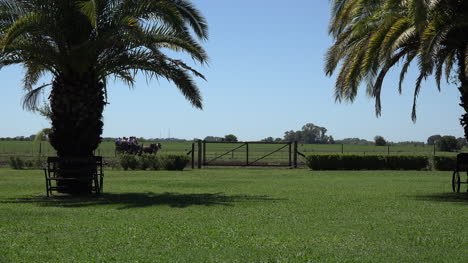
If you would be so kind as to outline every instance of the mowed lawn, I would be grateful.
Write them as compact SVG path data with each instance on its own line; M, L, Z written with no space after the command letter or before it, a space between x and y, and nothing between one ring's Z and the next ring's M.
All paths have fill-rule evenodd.
M42 171L21 171L0 169L0 262L399 262L468 262L468 194L450 194L450 172L406 171L348 171L318 172L305 169L216 169L188 170L181 172L155 171L106 171L104 195L99 198L70 199L66 198L46 199Z

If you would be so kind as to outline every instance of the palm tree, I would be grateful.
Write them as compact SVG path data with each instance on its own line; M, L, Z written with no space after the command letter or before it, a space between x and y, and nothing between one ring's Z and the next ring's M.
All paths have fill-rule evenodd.
M202 101L200 93L191 75L205 79L204 76L180 60L170 58L162 51L165 49L186 52L197 62L203 64L207 62L207 54L198 41L207 39L207 25L205 20L197 9L188 0L26 0L22 1L10 0L0 0L0 25L1 45L0 65L22 64L25 68L24 87L27 93L24 99L24 108L35 109L39 93L47 86L51 85L50 101L52 129L49 138L59 157L68 158L93 156L93 152L99 145L103 128L102 113L107 101L107 83L109 78L121 79L132 88L135 75L140 72L150 78L164 78L172 81L195 108L202 108ZM75 184L66 191L76 193L89 192L89 184ZM51 84L36 87L37 80L48 74L54 79Z
M335 84L335 97L337 101L347 100L354 101L359 85L364 81L367 85L367 93L376 99L376 115L380 117L381 111L380 95L383 81L389 69L393 67L399 62L403 62L400 74L399 93L402 89L402 82L411 63L416 59L420 73L415 86L412 119L416 121L416 104L422 81L431 75L435 75L437 85L440 91L440 82L445 69L445 74L448 82L455 64L457 69L460 86L462 106L468 113L468 68L466 64L468 40L468 2L463 0L448 0L444 1L436 0L410 0L406 1L392 0L333 0L332 15L329 31L336 41L327 52L325 72L330 77L341 62L341 67ZM465 129L465 137L468 138L468 116L465 112L462 118L462 124Z
M420 52L421 62L422 68L426 68L429 75L434 69L437 82L440 90L440 81L443 74L443 66L444 67L447 80L454 65L456 66L456 74L460 85L459 90L461 94L461 106L465 111L460 120L461 125L464 127L465 136L468 140L468 2L464 0L434 0L429 2L426 7L427 13L427 21L422 29Z

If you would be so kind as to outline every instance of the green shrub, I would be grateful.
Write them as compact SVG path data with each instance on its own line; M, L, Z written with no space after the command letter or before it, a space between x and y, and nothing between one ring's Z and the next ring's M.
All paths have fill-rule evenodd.
M427 156L409 155L388 155L390 156L385 156L387 164L387 167L384 169L395 170L425 170L429 169L430 165L429 164L429 157Z
M434 156L432 159L432 164L433 170L447 171L451 171L455 169L457 159L456 156Z
M161 168L160 159L157 155L149 154L144 154L142 155L137 157L137 168L141 170L145 170L149 169L154 170L158 170Z
M35 162L32 160L28 160L30 159L24 161L24 166L29 169L34 168L35 168Z
M161 161L159 156L155 155L149 155L150 165L150 169L153 170L160 170L161 168Z
M143 170L145 170L151 167L152 157L152 155L144 154L138 157L138 169Z
M322 155L310 155L306 156L306 163L308 167L314 170L382 170L386 169L391 170L418 170L427 169L429 165L428 156L410 156L398 155L394 156L390 155L389 156L375 155L350 155L328 154Z
M10 156L9 163L10 167L14 169L24 169L24 162L20 157L16 156Z
M134 170L138 167L138 161L135 156L136 155L125 154L123 154L119 156L119 162L122 168L125 170L131 169Z
M162 167L167 170L175 170L182 171L186 166L189 163L190 159L187 155L181 154L168 154L164 155L161 155L160 159Z

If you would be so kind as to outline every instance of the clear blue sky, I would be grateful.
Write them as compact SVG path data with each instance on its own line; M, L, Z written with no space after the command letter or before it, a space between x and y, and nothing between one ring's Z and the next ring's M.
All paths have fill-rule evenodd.
M194 109L173 85L162 80L148 83L142 76L134 89L130 90L121 83L110 81L109 86L109 103L104 112L104 136L168 137L169 132L172 137L189 139L234 134L241 140L259 140L269 136L281 138L286 130L298 130L307 122L328 128L328 134L337 139L356 137L372 140L375 135L380 135L391 141L415 140L424 141L432 134L463 136L463 131L458 121L463 110L458 106L459 98L455 85L444 84L439 94L432 77L426 82L419 98L417 123L413 124L410 117L413 90L416 77L415 68L406 78L403 94L398 96L397 87L398 71L391 72L385 81L382 96L383 111L380 118L375 117L373 100L368 98L362 88L354 104L335 104L333 96L334 78L326 77L323 70L325 52L332 42L327 33L330 9L328 1L295 0L291 1L269 0L238 0L234 1L194 0L195 4L208 19L211 39L204 43L210 57L210 66L194 66L207 76L208 81L197 81L204 97L204 111ZM23 68L19 67L3 68L0 72L2 90L0 101L0 137L23 135L28 136L49 125L48 121L36 114L21 110L21 100L24 94L21 88Z

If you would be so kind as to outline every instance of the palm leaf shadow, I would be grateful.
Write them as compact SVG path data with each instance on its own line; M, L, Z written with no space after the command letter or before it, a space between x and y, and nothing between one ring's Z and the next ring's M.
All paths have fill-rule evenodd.
M271 202L280 201L285 199L272 198L265 195L227 195L223 193L192 193L188 194L184 193L158 193L149 192L145 193L105 193L97 197L84 197L56 196L49 198L41 196L11 199L6 201L1 201L0 203L31 203L46 207L63 207L67 208L86 207L104 205L120 205L118 209L122 209L139 208L155 206L162 206L166 205L175 208L183 208L193 206L232 206L238 202Z
M416 200L425 201L443 202L456 203L461 204L468 205L468 192L464 192L466 193L436 193L427 195L423 195L413 196Z

